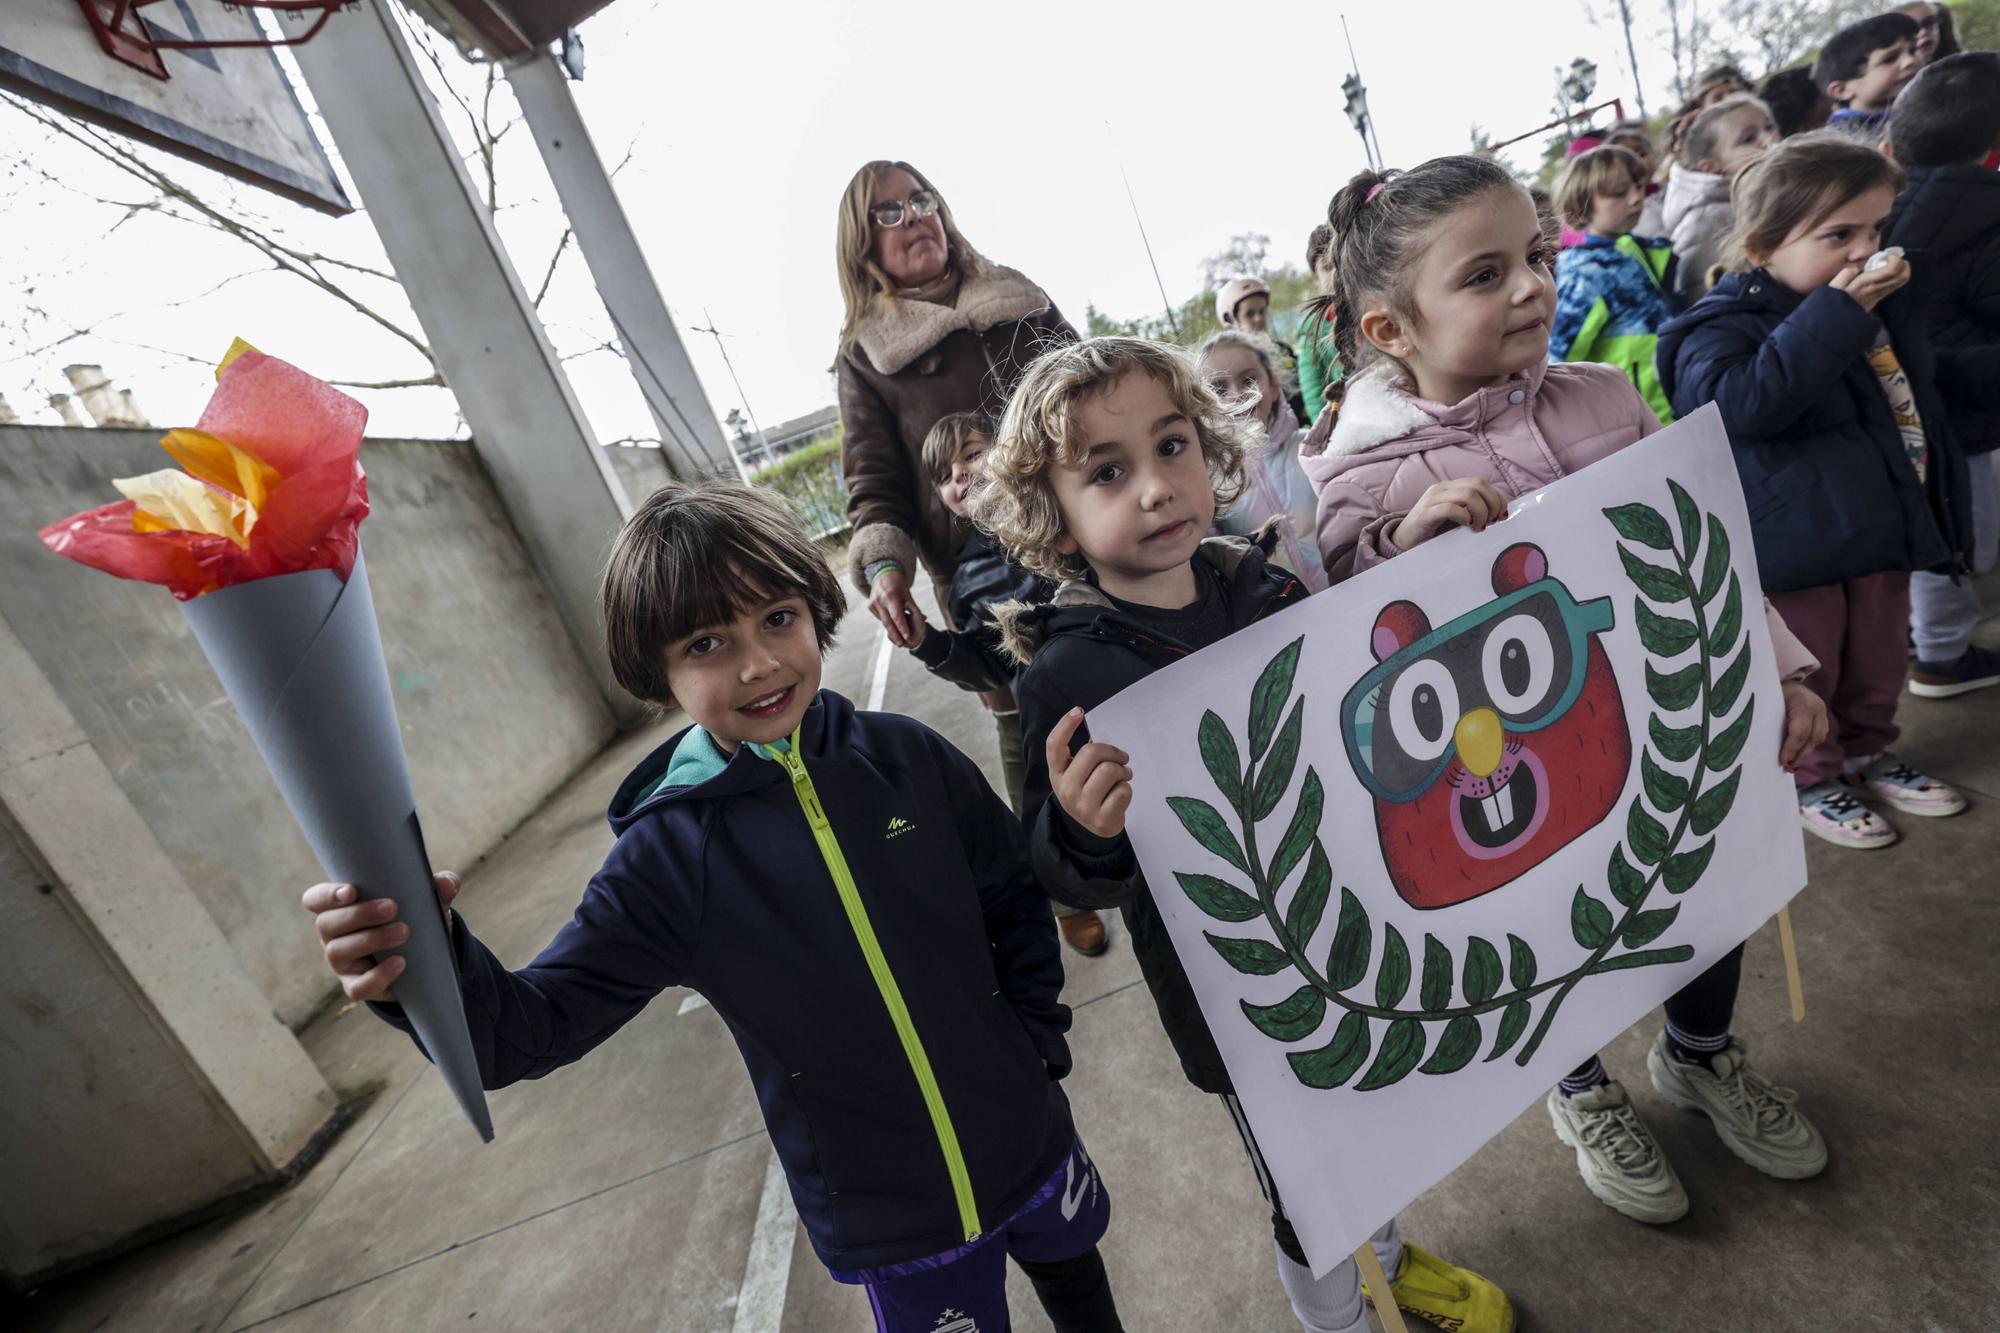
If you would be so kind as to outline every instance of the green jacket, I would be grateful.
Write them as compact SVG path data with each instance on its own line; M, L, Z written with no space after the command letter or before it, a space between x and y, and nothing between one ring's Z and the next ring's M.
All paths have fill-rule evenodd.
M1300 389L1306 405L1308 426L1318 418L1326 403L1328 390L1342 379L1343 371L1336 354L1332 323L1310 311L1302 321L1298 332L1297 354Z

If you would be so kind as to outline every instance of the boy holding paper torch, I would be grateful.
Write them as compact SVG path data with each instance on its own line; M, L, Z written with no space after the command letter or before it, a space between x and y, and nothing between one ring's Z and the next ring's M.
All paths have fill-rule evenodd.
M1006 1328L1005 1257L1015 1258L1058 1330L1115 1330L1120 1326L1097 1243L1109 1222L1109 1199L1076 1134L1059 1081L1070 1069L1056 927L1026 862L1021 827L970 761L920 722L862 711L820 687L822 660L845 599L823 556L772 496L735 484L658 490L618 534L601 590L610 656L620 684L642 699L681 707L695 723L653 752L621 785L608 814L618 839L571 919L530 965L510 972L456 919L450 931L481 1077L487 1089L546 1074L587 1054L668 985L690 986L708 998L736 1037L807 1234L835 1279L866 1286L881 1329L933 1330L948 1308L988 1328ZM303 896L345 993L407 1031L390 993L403 926L392 902L358 902L352 885L318 884ZM441 875L437 895L448 908L458 880Z

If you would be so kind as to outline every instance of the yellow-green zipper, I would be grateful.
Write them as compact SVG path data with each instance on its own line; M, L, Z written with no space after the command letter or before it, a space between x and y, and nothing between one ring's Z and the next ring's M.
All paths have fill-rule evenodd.
M945 1159L967 1243L981 1235L973 1191L958 1139L923 1045L863 905L854 880L799 753L799 733L795 730L785 751L771 750L791 777L794 792L808 820L851 927L896 1030L927 1107Z

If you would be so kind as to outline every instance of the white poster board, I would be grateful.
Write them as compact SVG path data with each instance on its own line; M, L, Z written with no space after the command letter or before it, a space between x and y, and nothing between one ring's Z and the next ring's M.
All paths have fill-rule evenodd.
M1512 505L1510 518L1481 534L1453 531L1161 671L1091 712L1091 734L1131 753L1134 790L1127 831L1315 1273L1324 1273L1594 1052L1756 930L1806 882L1793 782L1777 763L1783 711L1743 496L1719 414L1711 408Z

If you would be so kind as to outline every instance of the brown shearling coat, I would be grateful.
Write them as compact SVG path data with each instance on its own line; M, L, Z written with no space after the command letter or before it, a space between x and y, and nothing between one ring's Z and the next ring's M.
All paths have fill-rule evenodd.
M972 256L952 304L877 297L835 365L844 431L842 461L853 533L849 571L856 587L866 594L865 567L879 560L896 559L911 573L920 562L942 586L948 586L957 550L969 532L945 509L922 464L923 440L938 419L952 412L981 410L996 418L1028 364L1047 346L1079 337L1045 293L1017 271Z

